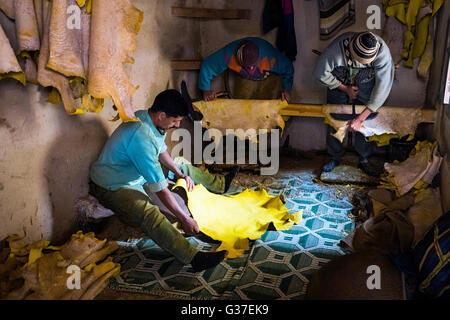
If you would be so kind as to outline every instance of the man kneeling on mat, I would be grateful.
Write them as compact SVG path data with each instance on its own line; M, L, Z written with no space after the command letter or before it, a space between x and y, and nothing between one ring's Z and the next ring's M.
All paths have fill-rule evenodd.
M115 212L124 223L140 228L163 249L171 253L181 262L185 264L191 264L196 272L216 266L226 257L227 251L213 252L205 252L199 251L173 226L156 205L152 204L144 188L155 194L177 219L186 235L194 235L199 232L199 228L195 220L185 214L168 188L168 183L162 169L162 165L174 173L175 179L185 179L189 190L193 190L195 184L201 184L211 192L222 193L227 191L233 179L237 174L237 167L224 177L207 173L189 164L176 165L168 153L165 142L166 130L173 128L178 128L183 118L193 112L192 108L176 90L166 90L157 95L151 108L147 110L139 110L135 114L139 121L122 123L113 133L106 143L98 160L90 166L90 193L98 199L101 204Z

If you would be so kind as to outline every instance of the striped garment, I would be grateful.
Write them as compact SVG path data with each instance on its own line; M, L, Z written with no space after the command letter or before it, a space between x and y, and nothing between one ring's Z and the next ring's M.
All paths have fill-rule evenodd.
M427 233L424 237L416 246L414 250L414 258L418 273L419 290L427 296L433 298L450 299L450 212L448 212L440 218Z
M320 40L327 40L335 36L339 30L346 28L355 23L355 0L319 0L320 18Z

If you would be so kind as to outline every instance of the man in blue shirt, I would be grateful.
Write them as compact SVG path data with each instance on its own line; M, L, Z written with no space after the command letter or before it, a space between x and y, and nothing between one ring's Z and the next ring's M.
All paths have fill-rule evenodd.
M185 264L190 263L197 272L215 266L226 257L227 251L213 252L202 252L197 250L169 221L161 212L158 206L152 204L144 189L144 185L149 192L155 193L161 201L177 219L186 235L193 235L199 233L199 227L193 218L185 214L168 188L168 182L163 172L162 165L174 173L175 179L185 179L189 190L193 190L195 183L202 184L211 192L220 193L226 192L238 171L233 171L225 177L212 175L188 164L177 166L169 155L164 140L168 129L177 128L184 117L194 111L177 90L166 90L157 95L153 105L150 109L137 111L135 114L139 121L122 123L113 133L107 142L98 160L91 165L90 172L90 193L96 197L101 204L115 212L124 223L137 227L141 227L159 246L172 254L180 261Z
M273 73L278 74L282 79L282 99L289 102L290 98L290 91L293 85L294 68L292 62L277 49L264 39L253 37L249 37L234 41L205 58L202 63L199 75L199 87L203 92L204 101L214 100L216 96L215 92L211 90L210 83L213 78L221 74L228 69L232 70L247 79L254 80L263 80Z

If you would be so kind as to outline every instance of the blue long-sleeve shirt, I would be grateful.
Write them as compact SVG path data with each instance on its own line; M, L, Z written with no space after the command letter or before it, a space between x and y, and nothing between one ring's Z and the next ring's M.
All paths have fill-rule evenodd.
M259 80L263 79L273 72L281 76L282 80L283 88L287 90L291 90L293 85L294 68L292 62L277 49L264 39L253 37L246 37L232 42L205 58L202 63L198 80L200 89L206 91L211 89L210 84L211 80L222 73L228 68L239 73L248 78L255 80ZM245 69L241 67L237 61L236 53L239 43L244 40L251 40L259 47L259 60L257 64L258 68L253 75L249 75Z
M381 48L375 60L369 65L365 65L355 61L356 68L360 69L373 67L375 72L375 84L368 102L367 103L367 108L374 112L381 106L382 106L388 97L394 80L394 63L388 47L381 37L376 36L378 40L381 44ZM341 42L353 36L353 33L344 33L332 42L321 55L314 69L313 74L319 83L327 87L332 90L340 86L343 83L335 77L332 72L337 67L348 67L341 48Z

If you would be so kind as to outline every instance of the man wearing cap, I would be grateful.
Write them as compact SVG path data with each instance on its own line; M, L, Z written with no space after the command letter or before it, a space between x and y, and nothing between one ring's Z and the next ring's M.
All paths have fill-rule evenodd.
M273 73L280 75L282 79L282 84L283 88L281 94L282 100L290 101L290 91L293 85L293 80L294 68L292 62L277 49L264 39L253 37L249 37L234 41L205 58L202 63L199 76L199 87L203 92L203 96L205 101L215 100L216 96L210 85L212 79L229 69L250 80L263 80Z
M345 104L366 105L365 111L358 115L344 114L339 120L348 120L348 130L356 132L355 139L355 148L360 156L359 166L362 170L370 175L377 175L368 160L374 148L374 142L369 143L359 131L363 123L369 116L374 117L379 107L383 105L389 94L393 83L394 75L394 63L388 47L382 38L370 32L363 32L357 33L349 32L341 35L332 42L321 55L312 73L319 83L327 87L327 104ZM336 132L332 127L328 125L327 140L327 149L332 158L322 169L327 172L331 171L337 166L345 151L342 143L332 135Z
M199 228L196 222L189 216L184 213L168 188L168 183L163 171L162 166L171 171L177 179L185 179L189 190L194 189L194 183L203 185L212 192L219 193L226 192L237 172L233 172L226 176L216 176L205 172L189 164L176 164L168 154L165 139L167 129L178 128L183 118L193 112L192 108L177 90L166 90L157 95L151 108L134 112L139 121L122 123L113 133L104 147L98 160L90 166L90 177L89 192L98 199L101 204L115 212L123 222L132 226L139 227L163 249L171 253L182 263L192 265L195 271L199 271L215 266L227 256L225 251L211 253L198 251L169 221L161 212L157 205L152 204L145 190L155 194L159 199L178 220L187 236L199 233Z

